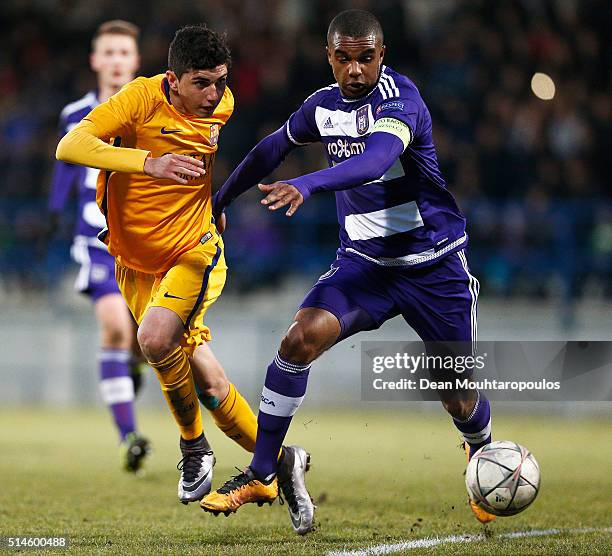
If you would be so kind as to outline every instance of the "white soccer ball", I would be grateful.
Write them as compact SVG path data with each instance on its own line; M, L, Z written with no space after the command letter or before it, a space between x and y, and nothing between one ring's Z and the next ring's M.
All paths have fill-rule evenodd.
M467 491L471 500L489 513L499 516L507 516L514 515L524 510L535 500L540 488L540 471L538 463L532 454L524 447L514 442L508 441L496 441L484 446L473 455L467 467L465 479Z

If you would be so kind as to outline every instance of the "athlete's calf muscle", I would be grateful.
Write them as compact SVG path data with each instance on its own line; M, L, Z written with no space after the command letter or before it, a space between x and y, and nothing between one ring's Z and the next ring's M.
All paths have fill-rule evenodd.
M308 364L315 360L335 343L340 334L340 325L337 319L332 313L320 308L305 308L298 311L293 322L282 341L279 351L284 360L294 363Z
M474 409L478 396L476 389L472 390L447 390L449 391L437 390L442 404L447 412L453 417L458 420L463 421L467 420Z
M117 349L130 349L134 338L133 320L125 303L122 296L118 293L101 296L95 303L95 309L96 317L101 329L101 341L102 347Z
M229 390L229 382L222 366L216 358L208 345L205 342L196 348L192 357L189 358L195 382L201 394L208 403L203 404L208 408L216 408L225 398L228 394Z

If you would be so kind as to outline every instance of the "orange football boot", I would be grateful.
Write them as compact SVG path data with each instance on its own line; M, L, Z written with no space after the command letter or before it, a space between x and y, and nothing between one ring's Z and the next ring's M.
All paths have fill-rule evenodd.
M496 516L490 513L483 509L468 497L468 501L471 509L475 516L478 521L483 524L486 524L496 519ZM470 458L470 448L468 443L464 441L463 446L467 458L469 464Z
M216 516L222 513L227 517L230 513L234 513L243 505L249 503L256 503L260 506L267 502L271 505L278 495L278 482L276 476L267 484L257 479L250 468L248 466L244 471L233 477L229 480L220 488L204 497L200 503L201 508L205 511L212 513Z

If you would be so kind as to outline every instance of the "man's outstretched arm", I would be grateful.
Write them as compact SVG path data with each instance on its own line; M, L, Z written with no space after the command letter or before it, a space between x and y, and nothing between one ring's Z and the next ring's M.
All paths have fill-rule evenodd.
M178 183L187 184L188 182L181 174L190 176L199 177L205 173L202 162L189 156L174 154L167 154L157 158L151 157L149 151L139 149L116 147L109 144L102 139L103 134L92 121L84 120L72 130L59 142L56 153L56 158L61 161L112 171L131 173L144 173L155 178L170 179Z
M61 139L56 150L56 158L60 161L112 171L134 173L142 173L146 158L150 155L149 151L139 149L123 148L117 148L107 143L102 139L103 133L92 121L83 120Z
M213 213L217 218L229 204L237 197L249 189L271 173L279 166L286 156L296 145L289 140L284 126L275 132L267 136L254 147L232 173L223 185L213 197Z
M133 134L138 124L144 120L149 111L151 102L143 88L135 80L108 100L94 108L81 122L65 135L59 143L56 152L56 159L66 162L112 171L130 173L144 173L155 178L169 179L182 184L189 183L180 174L197 177L204 174L203 163L195 158L176 154L168 154L154 158L148 150L109 145L110 139Z
M261 202L271 210L275 210L289 204L288 216L293 215L299 206L313 193L351 189L380 178L393 164L406 148L408 142L391 133L378 132L373 134L367 139L364 153L327 169L322 170L283 182L279 182L269 185L260 185L260 190L268 194Z

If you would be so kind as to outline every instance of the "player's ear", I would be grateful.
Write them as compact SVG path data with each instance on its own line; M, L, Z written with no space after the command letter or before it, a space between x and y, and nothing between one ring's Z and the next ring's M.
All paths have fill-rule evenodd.
M167 70L166 73L166 77L168 81L168 83L173 92L178 92L178 79L175 73L171 70Z
M381 64L383 60L386 52L386 47L387 46L383 45L382 44L381 48L380 56Z
M326 51L328 62L331 67L332 64L332 53L329 47L330 46L326 46Z

